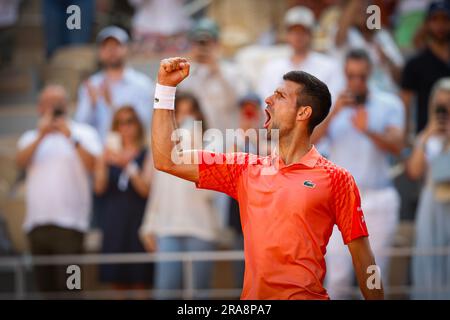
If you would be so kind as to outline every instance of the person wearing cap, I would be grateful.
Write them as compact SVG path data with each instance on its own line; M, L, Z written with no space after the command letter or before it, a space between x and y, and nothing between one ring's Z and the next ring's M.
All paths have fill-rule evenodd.
M286 30L286 40L292 50L292 54L288 57L272 61L265 65L263 69L261 79L258 85L258 92L259 96L264 97L271 95L279 83L278 82L286 72L293 70L301 70L310 73L318 78L328 86L333 99L336 97L343 87L344 80L343 77L342 66L323 54L311 50L313 32L316 23L314 13L309 8L302 6L295 6L287 11L284 18L284 23Z
M382 26L379 28L368 28L368 20L370 16L366 12L368 7L372 2L368 0L350 0L345 5L335 34L334 45L329 52L332 56L342 61L345 60L345 56L348 51L354 49L363 49L367 51L374 66L370 81L371 86L386 91L397 93L398 89L398 84L402 68L404 64L404 59L401 52L390 33Z
M402 74L401 87L401 96L405 105L408 118L410 117L412 107L413 99L416 98L416 106L415 133L422 131L426 126L428 119L428 103L432 86L438 79L450 76L450 8L448 1L434 1L429 5L424 23L424 31L427 39L425 48L409 59L406 64ZM408 133L413 132L408 127Z
M216 23L209 19L204 18L197 22L191 30L189 35L191 46L191 50L190 54L192 63L191 70L191 77L180 86L181 90L194 94L199 101L209 127L221 130L224 134L226 129L232 129L236 128L238 113L238 97L243 96L247 90L248 84L244 77L237 69L233 63L221 60L220 55L219 29Z
M111 125L113 113L121 106L129 105L135 108L142 123L148 128L151 117L151 110L150 106L153 93L153 82L145 75L127 66L126 61L128 52L127 47L129 37L125 30L115 26L109 26L100 31L97 37L98 49L98 55L101 66L101 70L88 78L86 82L82 84L79 90L77 109L75 115L76 121L87 123L95 127L99 133L103 142L106 142L106 137Z

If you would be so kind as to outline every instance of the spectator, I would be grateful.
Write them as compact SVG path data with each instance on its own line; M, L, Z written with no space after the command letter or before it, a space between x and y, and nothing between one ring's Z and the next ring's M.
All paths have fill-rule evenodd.
M255 93L249 93L240 100L239 128L242 129L244 134L249 130L256 130L261 127L262 111L261 100ZM244 241L240 218L239 203L234 199L229 196L229 226L233 233L234 238L232 244L232 250L244 250ZM268 154L266 144L262 145L263 141L259 140L259 135L249 134L243 137L238 137L237 143L234 150L231 152L243 152L255 154L260 154L260 150L266 154ZM244 261L236 261L233 264L236 288L242 286L244 273ZM265 151L261 149L265 147Z
M146 47L151 52L160 52L166 50L173 49L170 51L175 51L185 49L186 44L185 33L189 30L191 22L189 17L183 7L184 0L129 0L130 4L135 8L135 13L132 20L133 39Z
M67 113L68 102L66 92L62 86L51 85L44 88L40 95L38 105L39 123L36 129L25 132L18 141L17 165L26 170L26 215L24 227L29 239L31 254L41 255L78 254L83 252L83 234L88 229L91 200L90 194L89 175L94 166L95 158L101 151L101 145L98 137L94 129L86 125L69 120ZM52 292L66 290L66 267L43 266L34 268L39 291Z
M450 180L448 165L450 161L450 78L446 77L440 80L435 84L431 92L429 110L430 114L428 123L418 136L412 154L407 162L407 172L411 178L418 179L425 175L425 185L421 193L417 212L415 245L418 250L431 250L450 246L450 196L448 187ZM450 295L450 259L448 255L433 255L429 256L413 256L412 267L412 276L413 284L416 290L412 297L416 299L448 299Z
M292 55L288 58L281 58L270 62L264 67L258 89L259 96L265 98L273 93L274 88L277 88L279 79L286 73L292 70L301 70L312 74L324 82L329 88L332 97L335 97L342 88L343 79L342 75L341 66L325 55L311 50L312 36L312 32L315 25L315 20L313 12L308 8L301 6L297 6L288 10L284 18L284 22L287 33L286 38L289 45L292 49Z
M341 16L335 38L335 43L336 47L330 52L342 58L346 52L352 49L362 49L367 50L374 65L370 81L382 90L396 93L397 84L399 81L404 61L403 57L393 38L385 28L377 29L368 29L367 24L368 17L366 10L371 1L366 0L350 0L345 7Z
M191 75L180 87L181 90L192 93L199 101L206 120L210 128L215 128L221 130L225 133L225 129L230 128L235 128L238 114L238 97L243 95L247 89L247 83L233 64L222 61L219 57L219 30L216 23L208 19L201 19L193 28L190 33L191 45Z
M403 51L408 51L408 52L417 46L416 39L417 33L421 33L420 29L424 21L427 8L432 0L400 0L396 9L396 26L394 32L396 42Z
M204 251L215 250L219 234L219 217L216 209L213 204L214 193L209 191L198 192L192 183L182 180L163 172L156 171L153 184L158 187L152 189L151 198L146 213L145 220L140 230L141 237L148 251L171 252ZM156 289L163 290L157 294L157 298L175 298L180 296L171 294L167 290L182 290L183 271L181 262L160 262L156 264L155 285ZM194 120L202 122L203 118L198 102L193 95L178 93L176 99L176 107L175 111L177 123L184 129L192 131ZM213 263L209 261L199 261L193 263L193 280L195 289L209 289L211 286Z
M382 92L378 89L369 88L368 83L371 70L371 63L368 54L361 50L353 50L348 53L345 66L345 72L347 83L346 89L338 98L330 114L322 125L315 131L315 140L321 135L327 134L330 144L330 160L350 171L354 177L361 193L362 207L371 237L371 244L383 277L384 282L387 283L388 259L378 254L390 246L395 232L399 217L400 199L389 175L389 154L399 154L402 148L404 117L404 110L400 99L390 93ZM328 250L331 255L327 256L328 269L333 271L327 274L327 280L330 297L339 299L348 297L338 290L351 287L352 283L352 265L346 254L346 249L339 238L339 233L335 230L329 242Z
M415 132L419 132L423 130L428 120L428 104L430 91L434 83L440 78L450 76L450 9L447 1L435 1L429 5L424 25L424 29L427 36L426 48L411 58L407 63L403 72L401 85L402 91L402 98L407 111L407 119L410 119L412 101L415 96L417 102L415 122ZM409 127L407 133L411 131Z
M102 156L98 158L95 173L95 193L102 196L105 219L103 227L103 238L102 253L136 253L145 251L138 237L138 229L142 222L150 186L151 164L148 160L148 152L145 146L145 131L134 108L130 106L124 106L116 111L113 117L112 129ZM100 275L101 281L111 283L116 290L144 289L151 282L152 272L152 266L141 264L123 264L119 265L102 265Z
M98 34L97 41L99 45L99 58L102 65L102 70L89 78L81 87L79 91L78 104L75 117L78 121L87 123L93 125L98 131L104 143L110 128L113 114L120 106L129 105L134 107L144 127L148 127L151 119L151 105L153 97L153 85L151 80L146 76L126 66L128 35L124 30L114 26L111 26L104 29Z
M57 49L64 46L87 43L91 40L92 32L92 28L94 20L95 8L95 1L89 0L61 0L57 1L51 0L44 0L42 6L43 10L45 39L46 41L46 50L47 58L50 58ZM68 6L75 5L79 7L80 20L80 28L74 29L69 29L66 25L69 15L67 12Z

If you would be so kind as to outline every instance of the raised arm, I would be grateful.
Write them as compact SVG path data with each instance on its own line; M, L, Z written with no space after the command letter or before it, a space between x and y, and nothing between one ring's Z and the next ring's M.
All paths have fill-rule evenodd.
M163 171L168 173L193 182L198 182L199 175L197 161L197 154L193 151L176 151L176 141L172 141L172 135L176 128L176 124L174 114L174 102L176 86L189 75L190 63L184 58L170 58L162 60L160 66L158 74L158 83L156 87L155 94L154 111L152 119L152 127L151 134L153 158L154 165L157 170ZM187 160L182 163L175 158L182 157Z

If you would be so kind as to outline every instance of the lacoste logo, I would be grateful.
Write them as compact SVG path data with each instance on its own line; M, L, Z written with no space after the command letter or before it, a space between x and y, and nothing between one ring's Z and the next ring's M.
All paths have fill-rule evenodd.
M159 98L156 98L155 96L154 100L157 104L159 102Z
M315 187L315 183L311 182L313 181L305 180L303 183L304 186L309 188L313 188Z

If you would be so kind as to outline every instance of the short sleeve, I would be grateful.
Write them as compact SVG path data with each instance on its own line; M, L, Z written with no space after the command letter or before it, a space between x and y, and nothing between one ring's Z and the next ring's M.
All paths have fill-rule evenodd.
M232 197L237 200L238 196L237 186L241 177L249 162L249 154L243 153L216 153L205 151L199 151L198 155L199 165L199 179L196 184L197 188L212 190L224 193Z
M32 131L28 131L23 134L22 135L19 139L17 143L17 148L18 150L22 150L24 149L32 143L34 142L37 137L37 132L33 130Z
M342 235L344 243L347 244L358 238L368 236L368 232L361 206L360 194L354 179L347 171L338 168L332 178L333 205L335 214L335 221Z
M391 101L389 113L389 117L386 117L386 122L387 120L386 126L390 127L394 127L403 130L405 126L405 112L404 107L401 101L398 97L394 96Z
M417 64L415 59L413 59L408 61L403 70L401 77L401 88L405 90L416 91L418 90L418 85L417 70Z
M80 144L90 153L94 156L99 156L102 151L102 146L99 135L95 129L87 125L82 124L78 124L79 128L77 131L76 138L79 139Z

